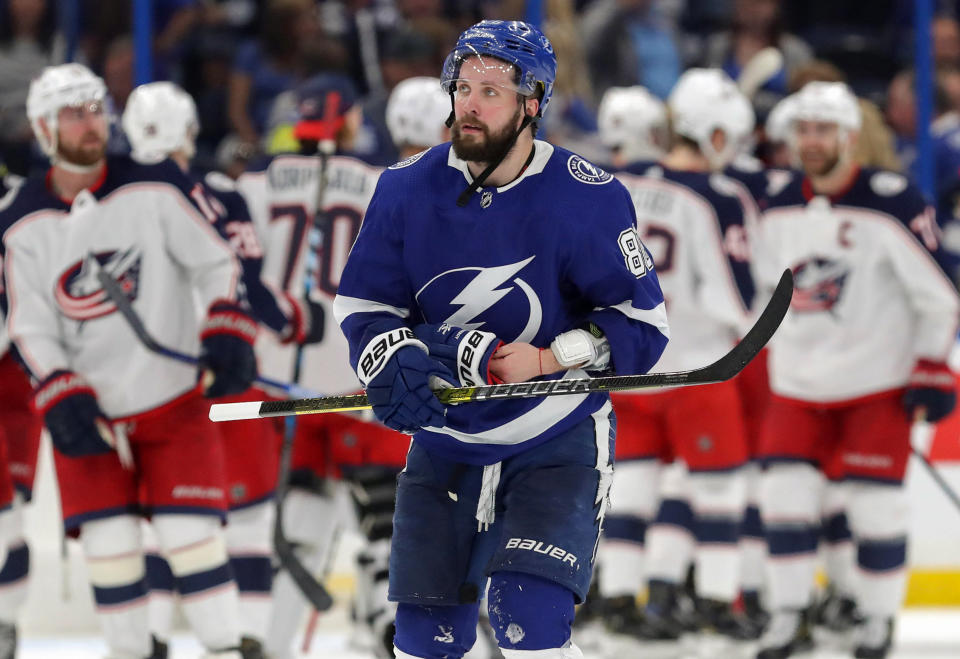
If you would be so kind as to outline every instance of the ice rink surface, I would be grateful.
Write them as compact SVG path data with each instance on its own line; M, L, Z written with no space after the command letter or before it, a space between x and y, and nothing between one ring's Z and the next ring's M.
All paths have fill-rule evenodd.
M960 609L911 609L902 613L897 632L897 646L889 659L960 659ZM616 641L589 629L581 633L585 659L720 659L746 659L755 656L750 646L734 647L706 639L687 643L680 647L646 647L630 642ZM308 653L299 652L293 656L321 659L372 659L374 655L364 649L352 638L344 611L338 608L330 615L320 619ZM21 639L19 659L104 659L107 649L98 638L90 636L29 637ZM187 635L178 635L171 643L171 659L198 659L202 653L200 646ZM842 638L825 639L823 648L797 657L812 659L839 659L853 655L844 649ZM302 637L295 640L295 647L301 648Z

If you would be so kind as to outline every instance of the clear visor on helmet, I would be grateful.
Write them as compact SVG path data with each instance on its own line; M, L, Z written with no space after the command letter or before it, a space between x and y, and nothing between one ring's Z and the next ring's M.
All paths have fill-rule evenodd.
M88 117L98 117L105 114L106 109L103 101L98 99L92 99L81 102L62 106L57 113L59 121L63 122L76 121L81 121Z
M444 91L457 93L457 86L463 82L475 87L479 84L497 88L525 96L534 95L538 90L537 82L531 73L522 71L518 66L497 56L481 53L472 47L463 47L452 52L446 59L441 76L441 86ZM469 70L477 72L479 77L468 81L461 76L465 73L461 68L466 64Z

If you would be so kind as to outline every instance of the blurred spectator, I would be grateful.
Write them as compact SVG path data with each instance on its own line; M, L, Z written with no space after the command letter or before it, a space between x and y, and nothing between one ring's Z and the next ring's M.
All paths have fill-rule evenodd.
M931 29L934 61L937 67L955 67L960 66L960 26L955 18L947 16L940 16L934 19Z
M660 16L654 0L593 0L582 16L582 33L593 91L599 98L608 87L642 85L659 97L666 98L681 73L681 62L674 36Z
M228 101L228 115L232 129L245 141L252 144L259 144L274 99L282 92L293 88L301 77L300 63L304 45L320 36L320 27L312 0L272 0L264 10L259 37L243 43L238 50L229 82Z
M364 121L354 145L357 155L372 164L387 165L397 161L399 155L389 133L386 122L386 106L390 93L401 80L419 76L436 77L440 72L446 52L439 53L440 44L426 34L410 26L404 26L395 30L386 37L380 56L380 69L382 76L382 86L379 90L373 89L363 98L362 105ZM445 50L451 50L456 38L456 34Z
M9 0L5 3L0 2L0 157L12 172L25 176L29 171L30 148L33 138L31 129L26 116L26 99L30 81L46 66L64 62L64 41L57 31L53 3L47 0Z
M558 68L555 84L548 111L542 121L543 137L560 146L570 149L591 160L604 160L607 156L607 150L603 147L597 134L597 119L591 107L593 98L589 76L584 57L584 49L576 22L573 0L546 0L545 6L547 18L543 26L544 32L551 42L560 62L564 62L564 66Z
M200 19L200 0L152 0L152 17L154 40L154 79L179 78L180 60L185 39ZM99 71L109 46L119 38L133 32L133 2L129 0L81 0L82 48L87 60Z
M767 81L752 99L759 115L763 116L787 93L789 77L796 68L812 59L813 53L809 46L798 37L787 32L781 14L781 4L779 0L735 0L733 20L730 30L712 35L708 40L703 65L709 67L723 69L733 80L737 80L744 68L757 53L768 47L776 47L783 56L783 67Z
M247 168L256 155L250 144L244 141L235 135L229 135L220 142L215 154L216 168L231 178L236 180Z
M134 43L131 35L121 35L108 44L103 58L102 75L108 94L109 112L116 117L121 116L129 97L135 86L134 75ZM129 153L129 145L119 123L114 121L110 127L110 135L107 146L108 153L121 154Z
M860 134L855 147L855 158L861 166L874 167L896 171L901 171L901 163L897 156L894 135L884 121L882 112L874 103L861 97L858 101L860 107L862 123ZM832 64L822 60L813 60L796 68L790 80L789 91L794 92L798 91L809 82L815 81L834 82L848 82L843 72Z
M946 66L938 69L937 74L938 80L943 92L948 100L953 111L960 111L960 68L950 67Z
M934 121L930 128L932 140L935 194L936 203L942 219L952 215L954 205L948 199L957 185L960 168L960 117L954 109L938 75L934 98ZM897 74L891 82L888 90L886 114L887 120L896 135L897 152L906 172L916 181L918 177L920 163L916 147L916 99L914 91L915 78L912 70L906 70Z

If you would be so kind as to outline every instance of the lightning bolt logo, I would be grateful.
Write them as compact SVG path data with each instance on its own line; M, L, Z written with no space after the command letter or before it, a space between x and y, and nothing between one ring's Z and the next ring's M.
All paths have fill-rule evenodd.
M455 297L451 300L451 304L462 306L446 319L446 323L467 329L476 329L482 326L484 322L476 323L472 321L495 304L512 290L513 286L499 288L533 260L536 256L532 256L522 261L507 265L481 269L471 282Z

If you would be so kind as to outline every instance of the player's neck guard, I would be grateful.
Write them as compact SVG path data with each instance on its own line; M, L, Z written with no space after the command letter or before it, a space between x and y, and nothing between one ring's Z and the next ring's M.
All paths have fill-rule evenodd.
M520 126L499 157L493 160L468 186L460 195L457 200L457 204L460 208L466 206L472 196L479 188L483 186L488 177L496 170L513 148L520 134L531 124L537 121L537 118L525 114Z
M51 164L54 166L69 172L77 174L85 174L97 171L104 165L104 161L101 160L91 165L81 165L70 162L58 157L56 157L51 159Z

